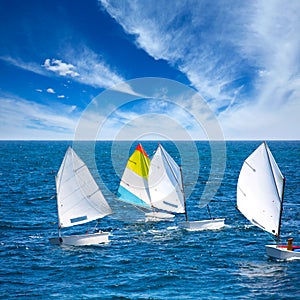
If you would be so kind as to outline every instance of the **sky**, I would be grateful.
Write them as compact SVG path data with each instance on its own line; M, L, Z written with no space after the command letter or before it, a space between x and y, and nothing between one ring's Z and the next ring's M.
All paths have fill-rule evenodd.
M212 137L211 128L217 128L218 136L228 140L299 140L300 92L300 0L278 0L255 1L231 0L149 1L73 0L0 0L0 140L72 140L79 131L88 138L109 139L163 138L172 139L206 139ZM81 120L89 120L84 126Z

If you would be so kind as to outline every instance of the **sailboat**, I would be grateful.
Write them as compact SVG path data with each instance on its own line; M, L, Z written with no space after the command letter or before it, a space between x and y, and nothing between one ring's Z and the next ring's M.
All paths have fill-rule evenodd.
M239 175L237 186L237 208L252 224L271 234L279 240L280 238L281 220L282 216L285 182L285 178L282 174L266 142L263 142L244 162ZM266 245L266 252L271 257L279 259L285 259L300 258L300 247L293 246L290 239L288 246L278 245Z
M186 200L183 181L182 170L178 165L163 147L160 143L150 163L148 183L153 206L160 211L156 212L150 213L146 216L155 218L162 211L166 211L175 214L185 214L185 222L179 222L180 227L191 231L210 229L218 229L224 226L224 219L215 219L195 221L189 221L186 205Z
M214 218L210 217L210 219L204 220L193 221L189 221L187 217L185 222L180 222L179 225L182 228L191 231L213 230L218 230L224 227L225 225L225 218ZM209 211L209 207L207 205L207 207Z
M61 233L61 229L78 225L101 219L106 216L112 214L111 209L86 165L71 147L69 147L66 152L62 163L56 177L57 206L58 212L58 237L48 239L51 244L62 245L80 246L91 245L96 245L109 242L109 233L100 231L82 235L77 235L63 236Z
M190 230L218 229L224 226L224 219L215 219L199 221L188 221L188 217L186 207L186 201L181 168L177 164L161 144L159 144L151 161L140 143L129 159L125 170L123 174L118 192L119 199L130 203L141 208L148 210L145 214L147 221L173 221L176 214L184 214L186 221L178 224L183 228Z
M151 165L150 158L140 143L139 143L133 153L129 158L120 182L117 195L119 200L129 203L143 211L146 217L146 221L162 221L160 220L168 221L174 219L174 209L177 205L173 199L168 203L164 205L161 200L165 192L170 193L174 190L171 182L164 178L164 179L168 186L157 195L157 191L153 185L151 184L155 179L156 170ZM158 151L154 161L157 161L158 157ZM153 199L154 195L160 198ZM151 176L149 176L149 168L151 171ZM165 170L163 170L161 175L165 174ZM160 186L160 181L156 183ZM151 182L149 186L149 177Z

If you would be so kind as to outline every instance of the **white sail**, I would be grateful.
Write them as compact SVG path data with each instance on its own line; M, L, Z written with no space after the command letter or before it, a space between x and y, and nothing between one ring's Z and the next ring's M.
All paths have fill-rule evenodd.
M282 202L284 183L284 178L281 173L269 148L266 143L262 143L244 162L240 172L237 187L237 207L246 218L255 225L272 234L278 237L280 230L280 225Z
M180 169L176 162L172 158L161 145L159 145L150 163L149 173L148 180L148 184L151 200L152 207L169 212L176 213L185 213L183 186Z
M112 212L109 206L87 167L83 161L78 156L70 146L66 153L56 178L57 199L59 223L60 228L69 227L75 225L81 224L101 218L112 213Z

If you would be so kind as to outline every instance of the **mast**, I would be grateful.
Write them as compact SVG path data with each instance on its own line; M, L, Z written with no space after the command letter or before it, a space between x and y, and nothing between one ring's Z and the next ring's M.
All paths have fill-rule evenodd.
M211 220L212 218L210 210L208 203L207 205L207 210L210 217Z
M186 206L186 199L184 189L183 178L182 173L182 169L180 165L179 169L180 168L181 179L182 185L182 191L184 199L184 207L185 213L184 211L186 222L188 221L188 216Z
M61 238L61 228L59 207L60 204L58 198L58 183L57 185L58 180L62 181L61 180L61 175L59 179L58 178L58 175L55 176L56 186L56 194L57 210L58 214L57 212L58 227L57 225L58 231L58 236L60 240ZM65 157L63 163L64 164L65 162Z
M285 176L283 179L283 180L282 199L281 197L282 201L281 199L280 215L279 219L278 234L278 238L280 238L281 223L282 219L283 206L284 192L286 180Z

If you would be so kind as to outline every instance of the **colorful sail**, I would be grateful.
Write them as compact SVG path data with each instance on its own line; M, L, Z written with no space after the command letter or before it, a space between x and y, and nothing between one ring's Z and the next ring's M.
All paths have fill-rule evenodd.
M276 236L279 236L280 230L281 215L283 198L284 182L284 178L271 152L266 143L262 143L245 161L240 172L237 188L237 207L241 212L251 223Z
M183 186L180 168L173 159L163 147L159 144L150 164L148 183L152 206L157 209L173 213L185 213L185 202L183 190Z
M121 179L120 185L118 191L118 196L120 200L130 203L136 206L147 208L151 208L151 204L148 186L148 177L150 160L147 154L140 143L135 150L128 160L127 164Z
M79 157L72 148L69 147L66 153L56 178L57 201L58 209L59 227L62 228L85 223L101 218L112 213L112 212L102 193L84 162Z

